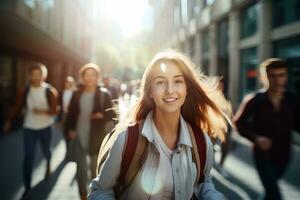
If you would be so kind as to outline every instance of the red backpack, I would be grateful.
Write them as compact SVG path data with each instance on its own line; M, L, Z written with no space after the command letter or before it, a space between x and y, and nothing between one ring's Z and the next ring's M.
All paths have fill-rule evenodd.
M121 169L119 179L117 184L114 189L117 197L119 197L123 192L130 184L138 173L147 157L148 149L148 141L140 132L139 123L137 123L128 127L128 133L126 138L125 147L123 151L123 155L121 165ZM196 126L192 126L192 127L188 125L188 127L192 143L192 154L193 160L197 167L197 178L195 184L198 184L204 181L204 169L206 161L206 155L207 149L206 145L205 136L201 129ZM117 135L110 133L103 141L99 153L98 158L97 173L99 173L102 165L106 159L110 148Z

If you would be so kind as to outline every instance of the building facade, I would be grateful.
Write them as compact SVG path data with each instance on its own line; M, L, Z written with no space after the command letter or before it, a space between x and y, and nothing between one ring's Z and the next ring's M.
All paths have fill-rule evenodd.
M153 8L154 12L154 29L153 38L156 49L159 50L172 47L180 50L189 55L196 64L200 66L202 71L207 74L212 76L217 75L223 77L225 84L225 93L231 101L235 110L244 95L253 91L261 87L259 76L259 63L265 59L271 57L281 57L288 61L290 69L289 89L299 92L300 88L300 0L180 0L173 1L163 0L157 1L149 1Z
M3 0L0 3L0 63L0 98L1 106L0 111L1 115L0 126L8 110L14 101L16 93L18 87L24 87L26 84L26 73L29 63L36 61L44 63L48 69L48 77L47 82L55 86L58 90L62 89L65 76L70 75L76 76L78 68L84 63L88 62L91 58L92 42L91 32L93 20L93 1L76 0Z

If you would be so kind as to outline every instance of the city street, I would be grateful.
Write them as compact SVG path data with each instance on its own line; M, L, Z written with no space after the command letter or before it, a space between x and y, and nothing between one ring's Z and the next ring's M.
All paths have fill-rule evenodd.
M220 183L222 183L219 189L221 191L225 194L228 199L262 199L263 190L257 173L253 163L252 158L251 144L245 139L236 134L233 134L233 148L231 152L228 156L225 162L224 166L226 179L218 173L217 174L213 173L216 179L215 183L218 189ZM293 147L293 158L284 177L280 182L280 187L282 191L285 200L295 200L299 199L300 195L300 173L299 169L300 165L300 147L295 145ZM215 156L217 161L219 157L218 151ZM233 193L228 191L230 188Z
M65 150L65 144L60 131L57 127L55 127L52 142L52 158L51 162L52 174L48 180L44 180L43 181L46 167L46 161L42 157L40 145L37 145L34 169L32 183L33 191L32 195L34 199L40 200L44 199L59 200L73 200L80 199L78 194L77 183L75 179L75 173L76 167L75 163L68 163L64 162ZM20 199L24 190L23 186L22 177L23 144L23 138L21 130L13 133L0 139L0 149L2 161L0 165L1 170L0 179L0 189L1 199L10 200Z
M128 198L134 197L145 200L148 194L153 199L158 196L179 200L190 198L192 190L180 189L179 185L190 189L194 187L191 177L196 177L195 172L201 162L205 152L207 161L215 161L211 171L213 182L217 190L224 194L225 200L264 200L266 191L268 199L279 199L280 193L276 184L280 175L279 186L283 200L300 200L300 133L300 125L300 0L175 0L126 0L0 0L0 170L0 200L15 200L26 199L41 200L85 200L89 192L90 174L86 178L87 165L95 167L95 161L102 139L111 129L116 119L124 123L117 126L118 131L129 124L142 121L152 111L146 131L156 143L144 153L127 148L124 154L128 157L135 153L133 165L128 166L129 172L134 171L146 155L150 155L140 174L142 185L146 182L147 190L134 182L129 182L133 189L128 190ZM201 153L200 160L194 152L195 164L190 160L190 151L180 151L180 145L190 145L189 137L179 133L181 129L179 114L190 123L198 126L209 135L214 135L214 155L202 150L203 142L196 136L196 149ZM121 161L120 154L111 153L109 161L101 174L112 175L118 172L116 161ZM223 159L219 142L223 137L229 138L230 150L222 167L219 163ZM202 187L199 197L204 200L217 198L210 188ZM231 134L227 137L223 133L229 117L235 119ZM253 159L253 144L245 138L255 142L259 150L255 151L256 166ZM125 139L128 146L134 147L137 137L128 137L134 141ZM122 175L113 191L123 189ZM66 148L65 135L74 142ZM132 173L126 173L124 179L126 184ZM115 180L109 176L100 184ZM139 142L138 150L143 150L143 142ZM92 155L85 161L86 150ZM127 169L128 162L123 162L122 169ZM164 152L170 160L164 161ZM293 154L289 162L289 151ZM145 198L137 194L146 193ZM53 130L50 139L50 126Z
M234 200L240 200L259 199L263 191L256 171L253 167L253 163L251 157L251 148L250 143L236 134L233 134L233 147L232 151L228 156L224 168L225 174L213 169L212 173L216 187L220 191L225 195L227 199ZM53 173L49 180L44 180L45 167L46 163L42 158L39 144L36 153L35 165L32 184L33 188L33 199L43 199L58 200L79 199L77 184L75 178L75 171L76 167L74 163L68 163L64 162L65 149L65 145L59 126L55 126L52 142L52 150L53 154L51 166ZM0 187L1 199L13 200L21 198L23 191L22 179L23 139L21 131L16 131L0 139L0 149L2 161L0 165L1 170L0 175ZM300 195L300 174L299 170L300 164L300 150L299 146L294 146L294 156L288 171L280 183L285 200L297 200ZM122 114L130 106L121 100ZM216 160L220 159L218 149L216 152Z

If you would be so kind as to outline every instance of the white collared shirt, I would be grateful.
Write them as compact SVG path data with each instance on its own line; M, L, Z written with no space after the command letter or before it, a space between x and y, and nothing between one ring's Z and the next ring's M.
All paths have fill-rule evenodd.
M177 147L171 159L171 168L173 176L173 186L174 184L173 197L176 200L190 200L194 192L197 198L207 200L211 199L216 200L224 199L223 195L217 191L215 189L211 179L210 171L213 165L213 151L212 144L208 136L206 135L207 150L206 163L204 170L205 179L203 183L195 186L197 171L196 165L192 159L192 154L191 150L192 144L187 126L187 122L180 116L180 134ZM146 160L143 166L131 184L121 197L120 199L128 199L133 200L137 199L141 200L148 199L162 199L163 195L162 190L163 186L159 186L160 184L159 174L160 158L161 155L155 142L154 132L152 128L152 111L147 116L144 123L141 134L148 139L150 145L148 146L149 152ZM111 149L107 158L99 174L92 182L90 186L91 192L88 197L88 199L110 200L115 198L113 188L116 184L120 173L120 168L122 160L122 154L125 142L127 130L119 135Z
M174 193L174 182L172 166L172 159L174 151L168 148L168 147L163 140L153 121L152 119L152 126L151 128L153 133L155 145L157 148L160 155L159 165L157 171L157 176L154 188L159 188L153 190L160 190L160 195L154 195L158 197L157 198L153 198L154 200L158 199L159 200L169 200L173 199Z

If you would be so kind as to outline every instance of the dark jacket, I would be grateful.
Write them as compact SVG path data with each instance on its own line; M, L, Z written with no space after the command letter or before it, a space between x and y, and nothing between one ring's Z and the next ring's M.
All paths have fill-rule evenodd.
M115 116L114 110L109 109L113 107L111 98L107 90L103 88L97 87L96 93L94 96L94 104L92 114L99 112L104 114L104 119L91 119L91 124L89 144L89 155L97 155L102 141L107 133L105 133L104 128L107 121L113 120ZM79 102L84 88L80 88L73 93L72 97L70 102L69 109L66 119L65 124L67 131L71 130L76 131L76 127L78 116L80 112ZM101 99L105 101L101 103Z
M266 92L262 92L254 95L245 102L240 108L238 112L240 114L235 120L238 131L245 137L254 142L257 136L263 136L267 137L272 140L272 145L269 151L262 151L255 145L254 152L264 158L280 164L283 164L288 162L290 158L291 142L292 139L291 134L292 130L297 130L299 133L299 125L300 121L299 114L300 114L299 105L300 102L297 96L287 92L284 94L284 98L281 100L280 107L278 111L275 110Z

